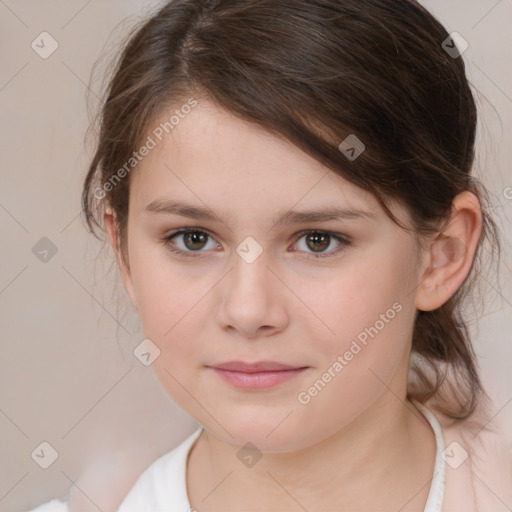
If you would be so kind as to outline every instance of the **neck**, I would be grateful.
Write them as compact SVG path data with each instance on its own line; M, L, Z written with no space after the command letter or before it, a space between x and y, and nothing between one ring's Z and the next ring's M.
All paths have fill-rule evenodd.
M379 510L423 511L428 494L435 460L435 437L428 422L410 402L401 399L391 392L386 392L369 408L349 425L328 438L301 450L284 453L266 452L257 464L249 468L244 467L237 458L238 449L226 443L205 431L197 441L189 457L187 480L191 505L202 511L217 510L246 510L248 504L254 504L253 510L298 510L302 508L311 512L318 510Z

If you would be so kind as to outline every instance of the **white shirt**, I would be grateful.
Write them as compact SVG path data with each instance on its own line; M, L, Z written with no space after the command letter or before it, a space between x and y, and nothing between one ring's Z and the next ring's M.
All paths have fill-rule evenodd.
M156 460L142 473L119 507L118 512L194 512L188 500L186 480L186 464L188 455L194 443L202 432L203 428L199 428L174 449ZM445 477L445 461L442 454L445 447L441 427L435 416L425 407L417 402L415 403L431 425L435 435L436 443L436 453L435 464L431 486L424 512L441 512L441 506L443 501ZM58 500L53 500L29 512L68 512L67 504Z

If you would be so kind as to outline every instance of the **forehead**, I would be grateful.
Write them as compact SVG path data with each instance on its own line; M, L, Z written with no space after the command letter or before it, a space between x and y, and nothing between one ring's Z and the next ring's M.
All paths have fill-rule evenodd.
M151 201L164 196L181 199L187 198L213 206L227 207L239 213L256 206L265 208L303 206L319 207L326 203L337 204L346 208L355 208L378 211L380 207L373 195L347 181L292 144L256 125L240 119L213 103L203 100L170 127L169 120L175 109L161 113L148 132L155 145L133 171L131 183L130 200L135 208L142 209ZM162 127L167 128L160 140L154 134L162 132Z

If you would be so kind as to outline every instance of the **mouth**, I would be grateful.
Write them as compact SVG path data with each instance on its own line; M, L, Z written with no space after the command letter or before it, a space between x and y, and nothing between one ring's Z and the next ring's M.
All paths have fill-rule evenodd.
M232 361L224 363L208 366L219 377L224 381L240 389L269 389L290 380L304 372L309 367L305 366L300 367L269 361L264 361L253 363L247 363L239 361Z

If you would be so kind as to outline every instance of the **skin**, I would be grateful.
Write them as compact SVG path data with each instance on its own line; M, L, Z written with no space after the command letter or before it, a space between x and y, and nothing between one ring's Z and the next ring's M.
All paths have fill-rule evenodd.
M426 420L406 398L412 332L417 309L434 310L448 300L462 284L470 269L481 228L481 209L475 196L467 191L456 197L447 227L420 249L414 236L392 222L372 195L341 178L296 147L230 114L210 101L202 100L131 173L128 227L128 262L122 261L114 214L108 210L104 219L110 242L116 253L124 286L140 316L144 333L161 351L152 365L162 385L177 404L206 429L190 452L187 468L187 486L191 505L200 511L327 510L424 510L435 460L435 438ZM231 360L271 360L308 368L294 378L269 390L240 390L221 380L207 365ZM298 402L298 393L308 390L366 328L375 324L397 302L402 308L307 405ZM328 205L369 212L372 218L333 220L272 227L280 212L324 208ZM166 198L210 208L219 218L214 221L143 211L151 201ZM324 245L298 233L303 230L331 231L348 237L352 243L344 245L329 237ZM249 265L235 250L250 235L264 251ZM254 443L263 457L251 468L241 463L236 452L248 442ZM184 227L198 227L209 236L195 241L181 235L164 244L162 237ZM391 210L402 220L409 222L407 209L394 203ZM181 256L170 251L169 246L200 256Z

